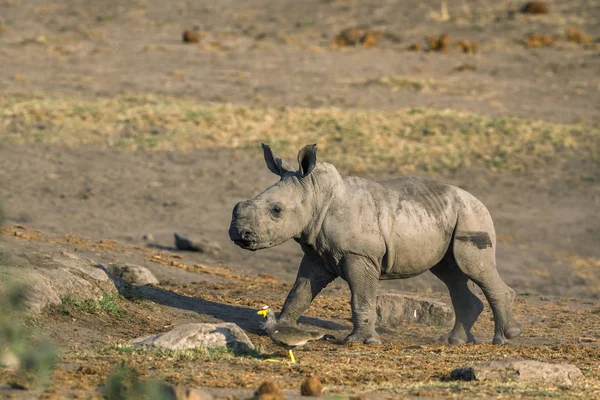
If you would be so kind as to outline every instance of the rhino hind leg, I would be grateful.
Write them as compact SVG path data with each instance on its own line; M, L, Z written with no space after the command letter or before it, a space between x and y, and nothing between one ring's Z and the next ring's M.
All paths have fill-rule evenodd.
M485 209L478 208L467 214L463 213L459 215L454 237L453 246L454 258L461 271L477 284L482 290L492 309L495 323L495 329L493 344L503 344L508 339L518 336L521 332L521 325L515 321L512 309L515 293L500 277L496 268L495 255L495 234L491 218Z
M453 256L449 256L430 270L433 274L446 284L448 288L455 313L455 323L451 332L440 337L440 341L444 341L453 344L476 343L475 337L471 334L471 329L483 309L483 303L477 296L472 293L468 286L469 277L461 271L455 261Z

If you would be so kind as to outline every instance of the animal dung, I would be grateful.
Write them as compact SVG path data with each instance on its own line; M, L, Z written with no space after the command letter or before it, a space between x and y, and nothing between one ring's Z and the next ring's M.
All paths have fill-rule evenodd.
M368 31L361 37L360 42L363 46L368 47L375 47L380 39L384 36L384 32L382 31Z
M463 53L468 54L476 54L478 51L479 45L478 43L474 41L464 40L460 40L453 45L461 49Z
M346 28L339 33L335 38L333 44L339 46L354 46L360 41L362 36L360 30L353 28Z
M313 376L306 379L302 382L301 387L301 394L304 396L320 396L322 393L322 387L321 383L318 378Z
M269 399L283 399L285 398L282 390L277 384L272 381L267 380L262 382L258 389L256 391L254 395L254 399L260 399L264 400Z
M574 28L570 27L572 28L568 28L566 32L566 36L567 40L578 44L587 45L592 44L592 40L584 33L578 29Z
M523 13L530 14L545 14L549 13L549 8L546 2L542 1L530 1L525 4L521 9L522 14Z
M554 41L551 36L546 34L530 33L525 40L526 47L532 48L543 47L547 47L552 45Z
M442 52L446 53L448 49L448 46L450 42L450 36L445 33L438 36L432 36L428 37L429 51Z
M417 42L416 42L409 45L408 50L411 51L420 51L421 49L421 43Z
M454 69L457 71L463 72L464 71L475 71L477 70L477 66L472 64L462 64L458 66Z
M185 43L196 43L200 42L203 38L204 34L201 33L197 27L190 29L183 30L185 31L182 34L182 41Z

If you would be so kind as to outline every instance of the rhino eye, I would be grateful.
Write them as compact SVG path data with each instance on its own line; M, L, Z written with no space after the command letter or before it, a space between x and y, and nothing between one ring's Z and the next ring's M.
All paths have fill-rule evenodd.
M273 216L278 217L280 216L283 210L281 206L282 205L276 204L271 207L271 212Z

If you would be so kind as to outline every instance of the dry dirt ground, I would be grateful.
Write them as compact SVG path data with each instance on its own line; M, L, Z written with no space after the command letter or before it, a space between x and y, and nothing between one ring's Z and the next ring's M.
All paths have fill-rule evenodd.
M52 333L62 352L52 385L41 397L97 396L110 370L122 360L140 370L144 376L160 375L170 382L202 387L255 388L263 378L272 378L288 389L296 388L304 375L317 374L334 394L364 393L392 397L600 397L600 314L600 49L600 3L586 0L551 2L549 15L520 15L518 1L448 0L449 19L441 18L439 1L176 1L152 0L91 2L70 0L64 2L0 0L0 197L7 217L1 245L15 252L78 251L100 262L128 261L149 267L162 283L156 287L140 288L134 300L118 300L127 317L71 310L70 317L52 309L32 323ZM322 160L368 160L367 167L344 163L340 170L382 180L403 173L421 174L461 186L480 198L493 214L498 235L498 270L518 294L516 314L527 325L522 337L509 346L479 345L450 347L434 343L444 328L415 325L385 334L386 345L370 347L320 343L299 352L299 366L265 363L262 358L207 354L180 356L139 354L122 345L129 339L191 321L236 320L267 355L277 351L258 331L254 309L267 302L278 308L292 283L301 254L295 242L255 253L245 252L230 243L227 232L232 206L238 201L252 197L277 180L264 166L255 135L246 141L244 115L256 119L252 110L266 110L264 119L282 117L295 136L287 138L285 127L279 126L275 144L293 161L292 147L327 131L319 141ZM335 107L329 115L348 117L368 112L383 127L402 108L408 117L425 111L434 122L404 139L427 145L432 136L439 152L428 153L426 146L405 154L428 157L424 164L397 156L374 157L370 139L341 123L294 124L293 114L308 114ZM518 357L575 364L584 370L585 382L571 389L557 384L455 383L444 379L453 368L479 360ZM309 311L305 322L330 329L340 338L347 332L349 313L345 283L337 281ZM430 273L409 280L385 282L381 290L414 291L447 300L445 289ZM223 247L218 256L174 252L173 232L211 239ZM342 28L386 31L375 47L331 45ZM427 52L427 37L446 33L452 38L447 53ZM488 307L474 330L483 343L490 343L492 324ZM530 48L523 43L529 33L549 34L554 40L553 46ZM489 138L483 142L461 139L475 121L488 121L480 134ZM182 44L181 32L196 25L205 37L197 44ZM479 42L478 54L464 54L452 44L461 39ZM218 119L229 110L214 108L226 103L237 106L235 127ZM578 28L592 39L583 45L566 39L567 28ZM186 99L181 108L161 114L172 99ZM506 126L519 126L518 134L492 138ZM140 114L122 105L130 100L151 110ZM15 380L14 373L0 372L0 384ZM121 99L104 113L102 99ZM26 227L26 238L15 237L16 225ZM192 146L160 146L178 139ZM421 51L408 51L409 45L419 42ZM190 104L206 105L207 109L191 110ZM176 135L191 128L189 139ZM458 125L458 135L443 136ZM90 374L80 372L79 366L90 366ZM444 148L456 158L445 159Z

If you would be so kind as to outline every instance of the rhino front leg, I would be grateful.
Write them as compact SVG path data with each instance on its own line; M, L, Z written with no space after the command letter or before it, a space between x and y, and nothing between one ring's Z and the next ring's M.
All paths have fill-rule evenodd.
M337 277L337 276L324 269L321 265L313 261L305 255L301 261L297 277L294 285L287 297L278 320L295 324L298 318L310 305L312 301L318 294L324 288Z
M352 333L344 339L344 343L351 342L362 342L366 344L380 344L381 341L378 334L375 329L376 315L376 294L379 278L379 270L369 263L368 261L358 257L353 257L346 260L344 271L345 277L351 291L351 302L353 329Z

